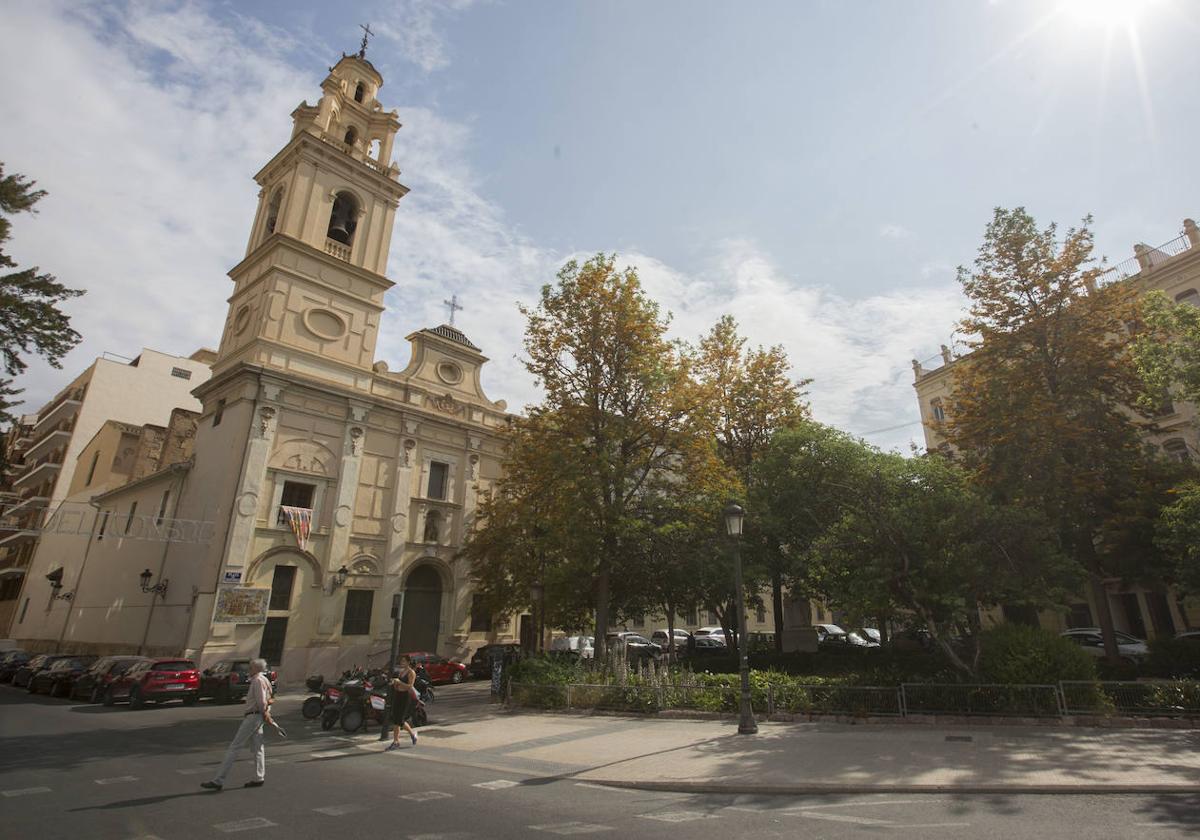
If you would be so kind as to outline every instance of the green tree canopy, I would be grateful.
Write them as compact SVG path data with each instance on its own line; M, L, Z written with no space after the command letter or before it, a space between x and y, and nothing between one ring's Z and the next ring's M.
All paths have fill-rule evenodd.
M1127 501L1147 494L1147 453L1140 436L1145 420L1131 410L1144 387L1130 358L1133 337L1127 325L1137 321L1137 290L1128 283L1099 284L1102 270L1093 259L1089 220L1061 235L1054 224L1042 230L1023 208L995 210L973 269L959 268L959 278L971 306L959 328L970 338L971 354L955 363L955 384L943 432L981 486L999 502L1020 504L1045 515L1054 525L1060 543L1089 576L1109 657L1117 657L1117 648L1103 579L1123 573L1123 553L1107 550L1117 544L1100 540Z
M40 355L55 367L61 366L62 357L80 341L80 335L70 327L70 318L58 308L67 299L84 294L81 290L67 288L48 273L40 273L36 267L0 274L0 365L5 376L0 377L0 423L11 421L12 396L18 393L9 387L9 379L23 372L28 365L23 357L31 354ZM35 187L35 183L18 174L5 175L0 163L0 269L16 269L17 263L4 249L11 236L11 217L19 213L36 213L36 204L47 194Z

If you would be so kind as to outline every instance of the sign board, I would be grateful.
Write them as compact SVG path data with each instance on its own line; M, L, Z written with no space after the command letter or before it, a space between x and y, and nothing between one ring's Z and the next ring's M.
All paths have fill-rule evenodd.
M223 573L222 583L227 584L236 585L242 583L242 570L238 569L226 569Z
M213 621L221 623L252 624L266 624L267 612L271 592L270 588L253 588L232 586L220 589L217 593L216 607Z

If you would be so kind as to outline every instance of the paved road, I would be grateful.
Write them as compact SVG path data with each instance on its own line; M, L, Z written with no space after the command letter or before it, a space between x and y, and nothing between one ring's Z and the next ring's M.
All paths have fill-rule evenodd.
M202 792L197 785L212 773L239 719L238 707L172 705L135 711L122 707L108 709L29 695L0 685L0 836L44 840L87 837L120 840L217 838L245 831L259 838L326 838L340 833L381 831L386 837L439 838L537 838L588 834L654 838L846 838L869 837L956 838L1163 838L1200 836L1200 799L1194 796L887 796L765 797L647 793L594 786L554 774L511 771L496 752L464 760L416 747L382 754L373 735L353 738L312 728L298 716L300 696L283 697L276 707L290 739L269 741L267 786L249 790L237 786L251 776L247 760L238 763L224 793ZM454 723L490 715L501 728L506 718L486 705L486 683L441 688L423 744L454 736Z

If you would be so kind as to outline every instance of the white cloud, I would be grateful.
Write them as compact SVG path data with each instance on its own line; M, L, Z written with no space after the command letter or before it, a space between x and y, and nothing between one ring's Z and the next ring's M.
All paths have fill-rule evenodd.
M890 222L882 224L879 230L879 236L883 238L892 239L901 239L910 237L912 232L901 224Z
M404 57L428 73L448 65L447 47L440 31L440 18L459 13L474 4L475 0L390 0L378 10L384 17L370 24L373 31L394 43Z
M70 307L84 340L60 373L35 363L24 380L28 409L35 409L103 350L134 354L142 345L180 354L218 341L230 285L224 273L241 259L257 196L251 176L288 139L290 111L303 99L315 100L324 66L309 57L315 46L270 33L276 47L262 49L263 30L215 21L202 6L138 5L131 14L91 11L81 17L76 6L28 4L6 9L7 49L0 54L0 68L8 79L37 80L38 96L16 85L0 91L3 112L20 115L20 130L9 130L3 155L7 170L34 176L50 193L37 217L22 219L14 231L14 253L22 265L36 263L89 293ZM727 241L696 274L686 274L645 252L622 255L639 270L648 291L675 315L674 335L694 340L726 311L734 315L753 344L784 344L800 377L812 377L811 396L816 417L857 433L910 424L870 439L877 444L902 448L921 437L908 360L938 343L957 317L961 299L951 278L931 276L924 287L851 300L826 287L795 283L750 241ZM483 378L487 393L517 409L537 396L519 361L523 324L514 303L533 300L570 254L555 253L517 232L500 208L482 198L468 160L469 128L428 109L387 102L400 110L403 124L394 152L411 192L400 204L388 271L396 286L389 295L377 356L397 368L407 363L406 333L447 320L442 300L457 292L467 306L456 321L492 359ZM464 6L403 5L420 26L434 27L438 15ZM431 70L446 59L441 46L413 59Z

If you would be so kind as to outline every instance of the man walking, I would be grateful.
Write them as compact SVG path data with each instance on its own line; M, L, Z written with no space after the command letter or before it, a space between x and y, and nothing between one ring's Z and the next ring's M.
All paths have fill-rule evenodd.
M270 714L271 690L270 682L264 673L268 662L260 658L250 661L250 682L244 712L243 721L229 746L218 774L210 781L202 782L201 787L209 790L220 791L241 747L249 740L255 763L255 778L243 786L248 788L261 787L265 782L265 755L263 733L263 724L274 725Z

